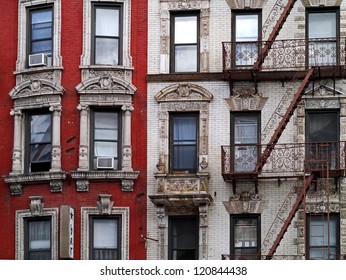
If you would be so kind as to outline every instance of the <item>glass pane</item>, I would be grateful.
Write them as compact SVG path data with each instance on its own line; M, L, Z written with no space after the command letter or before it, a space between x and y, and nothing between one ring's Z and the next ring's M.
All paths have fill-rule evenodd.
M235 251L235 255L234 259L253 259L251 260L257 259L257 253L258 255L257 248L236 248Z
M188 142L191 143L195 143L197 135L197 128L196 117L187 117L183 116L185 117L174 117L173 130L174 128L173 135L173 139L175 144L180 144Z
M178 72L196 72L197 70L197 45L184 45L180 46L176 46L175 49L175 71Z
M95 141L94 146L94 156L97 157L103 157L101 156L109 157L109 156L113 157L117 157L118 142L105 142Z
M252 65L256 62L258 54L258 45L255 43L240 43L236 44L236 64L237 66L246 65Z
M308 141L311 143L331 141L338 141L337 133L338 129L337 128L338 118L336 112L329 113L309 113L308 134Z
M118 37L119 35L119 11L118 9L96 8L96 36L107 36Z
M50 250L41 250L39 251L32 251L28 253L28 258L31 260L50 260L51 258L51 254Z
M236 40L237 42L242 41L257 41L258 39L258 15L254 14L250 14L248 15L236 15Z
M114 112L95 112L95 139L114 140L118 140L118 113Z
M32 20L32 24L34 24L47 23L52 22L52 10L50 9L46 10L36 10L31 12Z
M32 27L31 39L34 40L47 38L51 38L52 36L52 23L50 22L47 22L43 23L33 24Z
M46 40L42 41L32 42L31 47L31 54L39 53L43 53L48 54L48 55L52 53L52 40Z
M235 116L234 120L235 124L234 125L235 144L257 144L258 142L258 130L257 132L258 126L258 120L257 116L251 115L247 116Z
M118 245L117 243L118 237L118 220L116 219L95 219L93 220L94 224L94 229L93 227L94 232L93 247L96 248L106 248L110 249L111 248L116 249Z
M195 169L197 165L197 155L196 146L174 146L173 152L174 154L173 170L186 170Z
M336 13L334 12L324 12L322 13L309 13L309 38L332 38L336 37Z
M30 146L30 161L31 163L36 162L46 161L50 161L51 157L51 144L36 144Z
M49 249L50 247L50 223L49 219L44 221L29 221L28 224L28 230L29 248L30 250L35 249L35 250L42 249Z
M117 260L118 258L118 250L114 249L94 249L93 252L93 259L96 260Z
M180 44L193 43L197 44L197 16L186 16L184 17L175 17L175 44Z
M30 132L31 137L30 139L31 143L50 142L51 140L51 114L43 114L39 115L31 115L30 118Z
M337 241L336 238L336 230L337 228L336 219L330 219L328 224L328 217L326 216L316 217L312 216L311 218L310 225L310 245L313 246L325 246L329 244L331 246L335 246ZM330 234L329 236L327 235Z
M95 63L97 64L118 65L119 61L119 40L115 38L98 38L96 39L95 52Z
M237 219L236 221L235 219L234 232L234 247L257 247L257 219Z
M196 251L194 250L173 250L173 260L195 260L196 258Z

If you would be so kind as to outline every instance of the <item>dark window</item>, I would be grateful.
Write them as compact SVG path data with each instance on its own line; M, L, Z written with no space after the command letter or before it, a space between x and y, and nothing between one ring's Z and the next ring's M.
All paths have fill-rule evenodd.
M326 9L327 10L307 10L307 28L308 50L308 61L310 66L319 65L333 65L337 63L338 59L338 44L337 37L339 36L338 32L339 26L339 11Z
M51 167L52 133L52 126L51 113L39 112L41 113L32 113L28 114L28 152L28 172L34 172L49 171Z
M233 168L234 172L249 172L253 171L256 165L258 159L259 153L259 113L237 113L231 114L231 128L232 136L231 142L234 146L233 159Z
M233 41L236 41L235 48L235 66L241 66L252 65L256 62L258 54L259 48L260 33L261 19L261 11L245 11L247 12L242 11L242 12L233 13Z
M308 225L307 230L307 258L310 259L320 260L327 259L336 259L339 253L340 243L339 219L339 215L333 214L328 215L326 214L312 214L307 216L307 221Z
M185 114L172 114L170 115L171 147L171 172L195 173L197 170L197 164L198 122L198 114L187 113Z
M102 217L94 216L90 218L90 227L91 231L90 244L91 242L90 251L90 258L94 260L116 260L121 259L121 217Z
M30 9L29 12L30 27L29 28L29 54L37 54L41 53L46 55L51 60L53 49L53 7L44 7L46 8L34 9Z
M93 169L119 169L120 163L119 164L120 144L120 140L121 136L120 131L121 116L119 111L110 111L104 110L102 111L93 111L92 118L92 151L93 149L92 163Z
M171 16L171 72L197 72L199 69L199 13L172 13Z
M51 259L51 222L50 218L33 219L29 218L25 220L24 233L25 231L25 259L34 260L47 260Z
M260 232L261 232L260 225L260 215L251 215L245 216L231 215L231 244L230 253L232 259L257 259L260 255L260 243L261 239Z
M199 221L198 216L181 216L177 217L169 217L169 259L174 260L198 260L199 227L198 225Z
M338 167L339 159L339 143L338 145L339 137L339 111L320 111L306 111L306 140L307 144L306 151L306 166L309 170L318 169L324 169L328 164L329 168L334 169Z
M122 41L122 27L121 23L122 13L122 6L118 4L116 5L100 5L94 4L93 7L93 60L93 64L110 65L120 65L122 62L122 47L121 49Z

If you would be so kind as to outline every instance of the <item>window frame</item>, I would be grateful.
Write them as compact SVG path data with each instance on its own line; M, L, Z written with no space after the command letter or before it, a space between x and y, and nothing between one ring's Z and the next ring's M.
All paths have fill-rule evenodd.
M258 27L256 45L257 51L257 55L259 54L261 47L262 41L261 43L262 37L261 31L262 25L262 10L260 9L252 9L250 10L238 10L236 11L232 10L232 21L231 19L232 24L231 33L232 42L234 42L232 49L232 63L234 67L237 66L253 66L253 64L237 64L237 60L236 49L237 43L246 42L247 41L240 41L238 42L236 39L236 28L237 16L246 15L257 15L258 17L258 23L257 21ZM257 58L253 58L254 62L256 62Z
M230 258L232 259L260 259L261 249L261 215L259 214L253 214L245 215L242 214L238 215L230 215ZM235 249L238 248L243 248L241 247L236 247L235 244L235 224L236 220L242 220L240 219L247 220L256 220L257 224L257 230L256 234L257 242L257 246L255 247L250 247L252 248L256 248L257 253L255 257L254 258L250 258L250 255L239 255L239 256L235 254Z
M335 237L336 241L335 250L336 251L335 255L335 259L338 259L338 257L340 253L340 225L340 215L337 213L320 213L315 215L311 214L307 214L307 218L306 237L306 259L312 260L310 257L310 250L312 247L317 248L329 248L327 247L331 245L323 246L311 246L310 244L311 238L310 240L311 224L311 216L321 217L323 216L323 218L328 219L328 217L324 217L329 215L329 219L334 219L336 224L335 232L336 236ZM330 239L330 236L327 238Z
M168 233L168 258L169 260L173 260L173 252L176 251L180 251L185 250L194 251L195 257L194 261L199 259L199 216L195 215L197 216L169 216L168 219L169 232ZM190 220L192 226L193 223L195 227L194 238L195 236L195 242L194 246L188 248L174 247L172 243L173 243L173 227L177 225L173 223L179 223L177 222L183 220Z
M309 53L310 51L309 44L310 46L310 40L312 40L315 38L310 38L309 29L309 15L312 14L318 14L329 13L334 12L336 16L336 35L335 39L336 43L336 53L335 64L339 64L340 60L340 56L339 52L340 48L340 9L335 7L325 7L321 8L310 8L306 9L305 14L306 23L305 21L306 29L305 28L306 43L306 67L308 68L310 64L309 58L310 59ZM314 65L319 65L318 63ZM330 38L325 38L328 39L332 39Z
M90 240L89 238L90 243L89 248L89 252L90 260L96 260L95 255L94 250L98 250L94 248L94 224L95 220L116 220L117 222L117 245L116 252L117 257L116 260L121 260L122 255L121 257L122 246L121 248L122 240L121 241L122 233L122 219L121 215L113 215L109 216L99 215L90 215L89 218L90 228L89 226L90 236ZM97 260L101 260L102 259L97 259ZM101 249L105 249L107 248L103 248Z
M199 117L199 112L170 112L169 115L169 153L170 157L169 164L169 168L170 174L179 174L183 173L184 174L188 173L190 174L194 174L198 171L198 167L199 141L199 121L200 115ZM177 146L173 143L174 141L174 119L178 117L178 118L181 117L194 118L196 122L196 142L193 146L197 147L196 148L196 154L195 152L196 160L196 165L193 167L187 169L181 168L183 169L174 169L174 161L175 155L174 150L174 146ZM184 144L179 145L180 146Z
M195 73L200 72L200 11L193 11L183 12L171 11L170 14L170 72L173 73ZM175 41L175 19L178 17L195 17L197 18L196 27L197 27L196 34L197 38L196 39L196 43L190 43L176 44ZM196 60L197 58L196 65L196 70L194 71L176 71L175 58L175 52L176 46L181 46L183 45L189 46L193 45L196 45Z
M32 42L37 41L47 40L48 38L37 40L33 40L32 37L32 13L37 11L50 10L52 14L51 23L52 24L51 31L51 36L50 38L52 47L50 55L47 54L47 56L52 58L53 60L54 46L54 7L51 3L50 5L44 5L34 6L27 8L27 16L28 20L27 25L27 34L28 38L27 43L27 58L28 56L27 63L29 67L29 55L34 54L38 54L32 52Z
M42 216L44 217L32 217L24 218L24 259L28 260L32 259L30 257L30 253L33 252L48 252L49 250L49 256L48 260L52 259L52 221L51 217L47 216ZM49 221L49 228L50 232L49 233L50 237L49 241L49 249L43 250L42 249L38 250L30 250L29 239L30 234L29 231L29 223L32 222L39 222L41 221Z
M105 142L116 142L118 147L117 148L117 165L114 164L114 168L108 170L121 170L122 162L122 114L120 109L118 108L100 108L94 107L91 109L90 120L90 166L90 170L106 170L101 168L97 168L96 164L94 164L96 158L94 149L95 147L95 122L96 118L95 117L95 113L100 112L102 112L117 113L118 117L118 123L117 121L118 129L118 140L111 141L111 140Z
M26 123L25 144L25 159L26 157L25 164L25 169L26 173L34 173L45 172L49 172L52 167L52 161L53 139L53 117L52 113L47 110L44 110L41 109L37 110L30 110L26 112ZM31 124L30 120L31 116L36 116L41 115L49 115L50 117L50 142L37 142L39 143L43 143L47 144L50 143L51 148L50 151L50 165L48 169L46 170L31 171L31 146L36 143L31 143Z
M92 12L91 13L91 64L96 65L102 65L106 66L109 65L114 66L118 66L123 65L123 3L92 2L91 5ZM97 8L106 9L113 9L119 11L119 37L113 36L100 36L96 35L96 12ZM98 37L105 38L113 38L118 39L118 64L96 64L96 40Z

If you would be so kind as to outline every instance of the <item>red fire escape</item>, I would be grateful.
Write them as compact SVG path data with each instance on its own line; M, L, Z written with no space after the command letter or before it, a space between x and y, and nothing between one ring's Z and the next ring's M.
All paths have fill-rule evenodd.
M297 89L268 143L257 147L258 156L253 156L246 159L242 158L241 164L251 166L251 168L244 171L235 170L236 150L246 149L243 146L222 146L222 174L225 181L232 183L234 194L236 190L236 182L240 180L251 180L255 182L255 191L258 192L258 178L279 179L284 177L283 172L289 172L288 176L303 178L303 184L292 207L284 221L280 230L266 255L267 260L272 258L300 206L304 200L305 196L311 185L318 178L322 178L326 167L328 171L328 176L336 178L344 175L345 167L345 144L339 142L332 145L333 153L338 155L338 165L331 170L327 165L316 164L316 160L328 161L331 150L329 146L327 154L314 150L307 144L277 144L280 138L295 111L310 82L322 78L332 78L345 77L344 64L345 43L338 39L338 50L343 58L338 61L323 61L319 63L314 63L309 44L306 40L276 40L296 1L297 0L288 0L267 41L251 43L256 45L252 54L246 49L248 57L258 57L252 66L237 63L237 57L246 55L237 53L237 46L242 44L238 42L223 43L224 73L225 77L229 82L231 96L235 81L250 81L254 82L255 93L258 93L257 81L275 80L280 81L301 80L301 84ZM279 155L285 153L279 151L285 151L296 156L291 158L293 165L278 168L274 161L280 161ZM316 152L311 159L307 159L307 150ZM283 59L277 53L288 53L289 59Z

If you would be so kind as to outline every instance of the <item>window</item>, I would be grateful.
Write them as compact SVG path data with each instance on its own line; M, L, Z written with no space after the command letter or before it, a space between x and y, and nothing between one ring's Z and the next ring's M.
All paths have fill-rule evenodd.
M339 215L333 214L328 215L326 214L316 214L314 215L309 215L307 218L308 226L307 231L307 247L307 258L316 260L317 259L321 260L326 259L336 259L339 252L340 243L339 235L340 237L339 228Z
M199 69L199 14L195 13L171 13L171 18L171 72L197 72Z
M51 255L51 222L50 218L42 218L38 219L30 218L26 218L25 221L25 229L24 227L25 235L25 259L34 260L48 260L52 258Z
M49 7L45 8L35 9L30 9L29 12L30 23L29 32L29 55L36 54L42 54L46 55L49 61L45 62L48 66L52 65L51 58L52 60L53 44L53 7ZM40 65L41 62L33 61L31 63Z
M260 239L261 241L260 232L260 216L255 215L253 216L231 216L231 244L230 253L232 258L237 259L257 259L259 255L260 251Z
M199 238L198 240L199 233L199 229L198 222L199 220L197 216L181 216L177 217L169 217L169 259L174 260L194 260L198 259L198 250Z
M199 119L197 114L182 113L182 114L170 114L171 121L170 119L171 143L170 147L171 153L171 172L174 173L178 172L187 173L195 173L197 170L197 155L198 123L198 119Z
M105 218L94 216L90 217L91 221L91 235L90 242L91 240L90 253L91 259L96 260L116 260L121 259L121 252L120 248L121 236L121 217L109 217Z
M236 66L252 65L256 62L258 54L259 48L258 42L260 39L260 25L261 27L260 19L261 11L253 11L249 12L239 12L233 14L233 39L236 43L235 48L235 62Z
M121 60L122 54L121 46L122 44L122 36L121 38L122 31L121 27L122 9L122 5L100 5L94 4L93 7L93 54L94 64L109 65L119 65L123 62Z
M232 137L231 141L234 145L233 158L234 158L233 167L234 172L249 172L253 171L256 165L258 159L259 153L259 113L237 113L231 114Z
M306 140L307 144L306 149L306 167L309 169L315 169L319 170L324 167L325 169L328 164L330 169L334 169L338 167L339 149L338 143L339 139L339 111L328 111L312 110L306 112Z
M336 64L338 51L337 41L339 21L339 11L333 10L307 10L307 29L308 47L309 53L308 57L310 66L319 65L331 65Z
M28 147L27 151L29 151L28 156L28 173L35 172L49 171L51 167L52 133L52 124L51 113L29 113L28 116Z
M94 169L119 169L119 154L121 154L120 145L120 125L121 117L119 111L106 111L93 111L92 127L93 137L93 157L92 157Z

